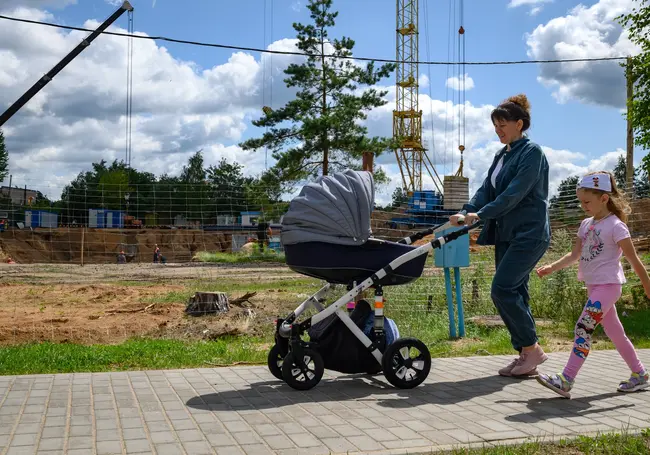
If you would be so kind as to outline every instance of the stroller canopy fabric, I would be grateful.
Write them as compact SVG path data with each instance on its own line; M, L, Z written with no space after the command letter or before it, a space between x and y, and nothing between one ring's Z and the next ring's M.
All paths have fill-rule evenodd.
M292 200L288 211L283 218L281 240L284 245L312 242L321 242L345 245L363 245L371 235L370 217L374 204L374 182L371 172L348 170L346 171L320 177L313 183L306 184L297 197Z

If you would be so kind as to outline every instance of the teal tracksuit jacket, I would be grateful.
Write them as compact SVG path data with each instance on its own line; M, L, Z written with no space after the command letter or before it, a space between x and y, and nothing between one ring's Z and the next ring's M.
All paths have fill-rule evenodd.
M510 333L513 348L521 352L521 347L532 346L537 340L535 322L530 310L528 284L530 274L549 247L551 235L548 208L549 164L540 146L525 137L510 144L512 149L506 152L506 146L496 155L485 180L471 200L463 206L462 213L477 213L484 224L477 242L482 245L495 245L496 272L492 281L491 297ZM492 185L491 177L502 155L504 159L502 167L496 178L496 187Z

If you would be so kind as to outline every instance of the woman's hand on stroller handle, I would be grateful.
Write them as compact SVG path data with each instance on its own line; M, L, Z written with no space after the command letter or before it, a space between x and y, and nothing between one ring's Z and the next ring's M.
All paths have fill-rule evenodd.
M480 221L479 216L475 213L470 213L466 214L458 213L450 217L450 224L457 226L465 225L470 226Z

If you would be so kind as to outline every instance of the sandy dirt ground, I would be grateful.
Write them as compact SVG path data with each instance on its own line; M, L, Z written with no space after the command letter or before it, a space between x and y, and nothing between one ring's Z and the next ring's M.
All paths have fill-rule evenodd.
M258 335L269 329L275 317L287 314L305 297L272 284L279 280L291 280L304 278L283 266L269 265L248 265L222 266L191 264L185 265L165 264L89 265L85 266L58 264L0 264L0 344L5 345L35 341L72 342L85 344L106 343L118 343L135 336L148 336L181 339L210 339L229 333ZM231 301L246 294L246 283L268 282L268 286L240 305L231 305L229 313L213 316L191 317L184 314L188 298L193 291L207 285L218 291L218 282L243 283L238 290L226 293Z
M170 283L179 280L183 281L199 279L212 279L227 278L241 280L250 279L266 281L301 277L285 266L277 264L230 264L226 265L216 264L191 263L173 264L134 263L130 264L90 264L82 266L75 264L6 264L0 263L0 283L7 282L77 284L98 283L112 281Z

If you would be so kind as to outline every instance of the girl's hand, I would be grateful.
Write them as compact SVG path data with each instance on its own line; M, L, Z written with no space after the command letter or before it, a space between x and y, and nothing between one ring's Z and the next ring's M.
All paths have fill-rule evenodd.
M553 266L547 265L545 266L539 267L536 271L539 277L542 278L552 273L553 272L552 267Z
M645 293L648 299L650 299L650 282L646 282L645 281L644 286Z

